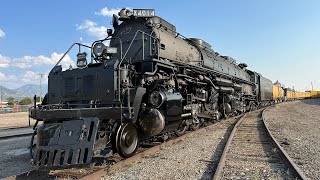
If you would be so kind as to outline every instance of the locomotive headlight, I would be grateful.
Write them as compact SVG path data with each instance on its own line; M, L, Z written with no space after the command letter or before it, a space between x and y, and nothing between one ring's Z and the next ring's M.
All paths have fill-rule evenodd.
M149 96L149 103L154 107L158 108L162 105L165 100L165 94L159 91L153 91Z
M106 47L102 42L98 42L94 44L93 49L93 54L97 57L98 57L102 56L104 51L106 48Z

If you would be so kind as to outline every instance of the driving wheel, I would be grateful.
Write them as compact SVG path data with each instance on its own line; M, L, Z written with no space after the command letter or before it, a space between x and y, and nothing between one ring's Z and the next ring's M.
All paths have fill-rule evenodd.
M119 128L116 135L116 149L120 156L125 158L130 157L134 155L138 148L139 142L137 127L134 124L130 123L125 123L127 124L122 124Z
M178 129L175 130L175 134L178 136L182 136L186 131L189 127L189 126L183 123L179 125Z

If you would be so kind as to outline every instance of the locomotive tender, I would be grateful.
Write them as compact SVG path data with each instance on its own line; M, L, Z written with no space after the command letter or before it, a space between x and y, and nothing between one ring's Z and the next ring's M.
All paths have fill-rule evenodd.
M65 166L90 163L94 157L108 157L117 152L123 157L129 157L135 154L140 141L157 138L165 138L171 133L182 134L188 129L194 130L207 123L216 121L221 118L242 113L256 108L262 104L269 103L272 95L272 82L255 72L246 69L247 65L243 63L237 64L233 58L221 55L214 51L208 43L201 39L184 37L177 32L175 26L155 15L154 10L136 9L132 10L122 9L118 14L113 16L113 23L114 30L108 29L108 37L94 42L91 47L76 42L66 53L50 72L48 78L48 92L44 99L42 104L30 110L30 117L44 123L37 127L31 141L31 156L35 167ZM79 46L79 52L77 56L77 67L68 69L63 71L60 62L73 46ZM87 54L81 51L80 47L91 48L91 60L87 61Z

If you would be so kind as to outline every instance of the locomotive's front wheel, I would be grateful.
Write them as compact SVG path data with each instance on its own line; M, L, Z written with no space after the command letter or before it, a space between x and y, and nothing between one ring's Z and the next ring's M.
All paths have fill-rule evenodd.
M178 129L175 130L175 134L178 136L182 136L186 131L189 127L189 126L183 123L184 124L180 124L178 128Z
M134 124L130 123L125 123L127 124L122 124L118 129L116 136L116 149L120 156L125 158L133 156L136 152L138 148L139 144L139 140L137 127Z
M199 120L196 116L195 119L194 118L192 124L189 125L191 130L194 131L200 128L200 127L203 121L204 123L204 120Z

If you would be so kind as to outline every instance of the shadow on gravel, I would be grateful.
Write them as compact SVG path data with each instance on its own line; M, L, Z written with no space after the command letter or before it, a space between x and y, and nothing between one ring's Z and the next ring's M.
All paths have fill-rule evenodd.
M221 156L223 152L225 146L233 128L235 124L234 124L230 126L229 126L224 135L223 138L218 145L217 148L214 153L211 157L209 161L208 161L209 163L207 167L207 168L203 174L201 178L203 180L210 179L210 180L212 179L219 162Z
M320 106L320 99L319 98L317 99L311 99L301 100L301 102L309 105L316 105Z

